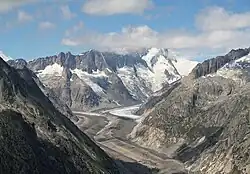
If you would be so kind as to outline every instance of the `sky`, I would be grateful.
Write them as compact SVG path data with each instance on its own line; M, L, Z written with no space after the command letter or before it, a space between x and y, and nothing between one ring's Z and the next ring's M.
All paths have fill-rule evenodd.
M103 51L129 52L151 47L166 48L172 49L181 55L190 59L200 60L214 56L224 54L232 49L250 47L250 0L0 0L0 50L12 58L23 58L28 60L40 57L48 56L70 51L75 55L90 49L95 49Z

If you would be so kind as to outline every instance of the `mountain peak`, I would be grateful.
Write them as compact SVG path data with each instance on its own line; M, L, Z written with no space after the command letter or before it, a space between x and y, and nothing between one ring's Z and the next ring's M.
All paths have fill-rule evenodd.
M7 56L2 52L4 51L0 51L0 57L5 61L12 60L12 58L8 56Z

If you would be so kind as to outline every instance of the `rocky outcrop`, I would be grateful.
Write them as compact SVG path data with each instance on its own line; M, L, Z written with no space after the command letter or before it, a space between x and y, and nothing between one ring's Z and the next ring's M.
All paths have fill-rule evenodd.
M69 88L70 92L70 96L67 97L72 101L71 105L69 105L72 109L77 110L89 110L92 108L99 106L99 105L101 102L101 97L99 96L88 86L80 79L75 75L73 75L72 80L70 83Z
M228 57L233 57L232 61L246 55L246 50L241 49L237 51L234 50L225 56L225 60L216 60L218 66L214 67L208 62L214 62L214 59L208 60L195 68L189 77L183 78L179 84L163 93L164 97L154 103L153 108L148 101L149 110L145 106L138 112L144 114L142 120L134 129L130 135L131 140L145 147L155 149L164 153L168 153L170 157L177 159L184 162L190 173L202 173L206 174L215 173L250 173L249 155L250 139L249 135L250 129L249 125L250 97L250 83L246 82L244 85L233 79L223 77L219 75L213 74L213 76L203 76L209 73L213 73L228 62ZM193 72L197 72L197 67L201 73L196 73L195 80ZM202 65L207 68L202 69ZM160 98L157 95L156 99Z
M9 61L8 64L15 68L20 76L29 84L31 83L31 84L35 81L38 86L44 94L45 95L48 97L55 107L57 109L63 114L69 118L75 121L79 120L78 119L77 117L73 115L72 111L70 109L67 104L60 100L58 96L53 90L49 88L44 86L36 75L36 74L26 67L27 64L25 62L27 61L19 59L21 60L16 61L16 63L12 61Z
M155 106L156 105L166 98L172 91L173 90L181 84L180 81L178 81L174 83L165 87L161 90L156 93L155 94L148 98L147 102L143 103L140 107L135 113L137 115L141 115L145 114L153 109Z
M209 59L203 62L204 63L199 63L192 71L190 74L191 77L191 74L194 78L198 78L202 76L204 76L208 74L214 73L219 69L225 65L225 64L242 57L248 55L250 51L250 48L246 49L243 49L233 50L229 52L229 53L224 56L219 56L215 58Z
M94 142L81 131L65 116L58 111L51 102L40 89L35 81L31 78L26 78L26 72L19 72L0 59L0 135L1 139L0 146L0 160L1 162L0 173L68 173L87 173L91 174L108 173L120 173L116 165L111 158L106 155L104 151L99 148Z

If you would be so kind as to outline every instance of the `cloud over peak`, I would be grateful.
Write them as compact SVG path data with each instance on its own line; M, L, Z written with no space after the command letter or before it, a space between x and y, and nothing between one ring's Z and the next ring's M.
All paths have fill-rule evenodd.
M195 17L197 29L194 33L187 30L181 30L175 29L175 30L159 32L151 28L147 25L137 26L130 26L122 28L120 32L99 33L97 32L83 32L76 37L67 36L62 41L63 44L73 46L89 46L100 49L116 51L117 50L133 50L150 47L162 47L183 50L187 50L198 53L202 52L210 54L212 52L216 51L221 52L225 52L232 48L241 47L249 47L250 31L249 13L231 13L220 7L213 7L202 11Z

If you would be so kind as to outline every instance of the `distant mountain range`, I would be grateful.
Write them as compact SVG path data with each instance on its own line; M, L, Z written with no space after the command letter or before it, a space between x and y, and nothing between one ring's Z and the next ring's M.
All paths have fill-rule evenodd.
M51 89L57 96L71 108L75 110L86 110L97 109L107 107L113 107L121 105L130 105L146 101L149 96L163 87L181 79L182 75L187 75L198 62L192 61L176 56L171 50L165 49L150 48L140 52L136 52L128 54L119 54L111 52L102 52L95 50L91 50L78 55L73 55L69 52L47 57L35 59L28 62L22 59L10 60L7 62L12 66L19 68L25 66L34 72L39 79L46 87Z

